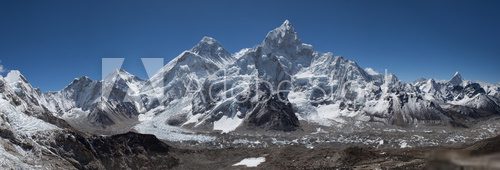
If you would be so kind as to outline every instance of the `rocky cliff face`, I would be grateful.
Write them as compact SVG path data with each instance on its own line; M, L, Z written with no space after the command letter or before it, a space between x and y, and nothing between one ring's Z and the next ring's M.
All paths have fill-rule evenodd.
M51 151L59 155L78 169L134 169L151 168L170 169L178 164L178 160L170 154L170 147L152 135L139 134L130 132L125 134L104 137L100 136L86 136L76 133L71 133L57 135L53 141L49 143Z

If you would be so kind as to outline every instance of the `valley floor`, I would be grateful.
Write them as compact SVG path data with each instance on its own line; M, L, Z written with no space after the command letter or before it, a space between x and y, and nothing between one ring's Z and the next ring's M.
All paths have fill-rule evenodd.
M371 130L363 129L355 130L351 127L343 127L353 131L348 131L339 127L322 127L303 125L303 129L288 133L274 133L270 131L258 131L240 128L238 132L227 134L210 133L202 134L215 137L214 141L202 143L176 142L165 142L175 148L172 153L180 162L172 169L309 169L464 169L500 169L500 137L498 119L491 119L484 124L480 124L464 129L439 126L429 126L412 128L390 127L384 126L370 126Z
M481 149L470 150L470 147L454 148L432 147L404 149L378 149L370 147L348 147L340 149L336 147L322 146L311 149L298 145L291 146L260 148L236 148L214 149L192 150L175 150L173 156L179 159L179 164L172 169L283 169L461 169L465 168L470 169L500 169L500 154L499 149L488 148L495 153L475 153L473 152ZM255 167L248 167L243 165L235 166L238 162L248 158L263 158L265 161L259 164ZM495 141L498 147L500 137Z

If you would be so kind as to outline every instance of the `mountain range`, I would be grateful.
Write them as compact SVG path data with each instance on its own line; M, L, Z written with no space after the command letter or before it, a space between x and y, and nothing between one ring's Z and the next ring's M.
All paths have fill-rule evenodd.
M205 37L192 48L181 53L146 81L119 68L102 80L93 80L88 77L76 78L61 91L44 93L33 87L19 71L11 71L4 77L0 77L0 131L3 159L23 167L27 161L40 161L31 156L20 161L18 156L10 154L6 150L11 149L22 155L27 150L35 154L50 155L47 159L66 158L61 164L71 163L75 166L114 167L113 163L103 161L107 153L92 150L90 146L108 145L105 141L115 141L118 147L128 145L121 136L116 139L89 137L75 132L83 132L90 135L111 135L128 133L124 136L142 141L143 134L152 134L163 140L203 140L210 137L193 135L197 132L237 133L248 130L283 131L287 132L301 129L304 124L320 127L325 126L362 125L368 123L382 125L408 127L425 125L458 127L465 128L483 120L500 115L500 85L465 80L457 71L448 82L431 79L421 79L411 83L402 82L393 74L382 74L370 68L363 68L355 62L340 56L315 51L312 45L302 43L290 21L285 21L282 25L269 32L261 43L254 47L243 49L233 54L229 52L214 38ZM85 153L77 153L69 147L74 145L78 148L86 148ZM61 154L89 154L95 156L61 156ZM167 145L152 149L168 150ZM94 161L99 159L101 163L81 164ZM168 155L155 155L171 159ZM148 142L159 143L151 138ZM90 141L98 144L86 145ZM134 157L121 160L127 162Z
M300 121L310 122L325 126L344 123L348 121L375 122L405 126L418 124L465 125L464 120L475 119L499 114L500 85L465 81L458 72L448 81L438 81L431 79L422 79L412 83L401 82L394 74L383 75L371 69L364 69L355 62L333 54L316 52L311 45L302 43L290 22L286 20L282 25L268 33L262 43L253 48L244 49L234 54L229 53L219 42L212 38L206 36L195 46L176 57L148 80L142 80L120 68L100 82L86 77L77 78L61 91L53 93L39 93L32 97L52 114L69 122L74 126L84 130L108 134L123 133L136 126L151 124L183 127L187 129L232 131L241 126L290 131L300 128ZM15 85L17 80L24 80L18 86L27 87L23 93L31 94L35 91L17 71L7 75L6 81Z

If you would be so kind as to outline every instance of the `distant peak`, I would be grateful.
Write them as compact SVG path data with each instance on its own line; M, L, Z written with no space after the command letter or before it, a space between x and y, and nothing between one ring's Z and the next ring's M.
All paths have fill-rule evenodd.
M9 71L10 72L6 75L9 76L9 75L12 76L16 76L17 77L22 76L21 72L18 70L13 70Z
M91 80L90 77L86 76L82 76L77 78L76 78L68 85L63 89L65 89L70 88L76 86L78 85L76 84L87 84L93 82L92 78Z
M115 70L115 71L119 73L122 73L127 74L129 73L122 68L120 68Z
M11 70L6 76L4 79L8 82L11 83L15 83L20 81L24 82L28 83L27 82L26 78L22 75L20 71L16 70Z
M93 80L89 77L87 76L83 76L73 79L76 81L82 81L83 80L84 81L91 80L89 81Z
M218 44L217 40L211 37L205 36L200 40L200 43L213 44Z
M221 47L221 44L214 38L208 36L204 36L191 50L191 51L196 52L196 50L208 48L216 48Z
M463 83L463 79L459 72L455 72L455 73L451 79L450 78L449 83L455 86L461 85Z
M134 76L125 70L121 68L118 69L117 69L111 74L113 75L117 75L130 77L132 76Z
M195 54L205 57L210 58L215 58L213 57L220 58L226 58L230 57L230 53L224 49L220 43L215 39L211 37L205 36L204 36L197 45L196 45L190 50L189 51Z
M107 76L106 75L105 81L110 82L114 82L114 80L119 79L125 79L134 78L135 76L129 73L123 69L122 68L118 68L116 69Z

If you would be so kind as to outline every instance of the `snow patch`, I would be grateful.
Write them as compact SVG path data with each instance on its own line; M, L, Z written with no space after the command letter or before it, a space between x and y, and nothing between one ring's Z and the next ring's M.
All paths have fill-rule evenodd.
M259 157L255 158L246 158L235 164L232 166L241 166L252 167L256 167L260 164L266 161L265 157Z
M407 141L403 140L400 142L400 148L409 148L412 146L408 145Z
M381 74L379 73L372 68L366 68L364 69L366 73L367 72L369 75L376 76Z
M309 102L307 99L307 97L306 93L302 92L297 92L291 91L288 96L288 100L292 103L297 104L305 104Z
M330 104L328 105L319 105L317 108L317 118L320 120L332 120L339 123L343 123L346 121L340 117L344 115L341 114L342 110L339 109L339 105L337 104Z
M315 76L311 71L307 70L296 74L295 77L298 78L310 78Z
M243 119L241 119L236 116L235 116L231 118L224 115L220 120L214 122L214 126L213 129L216 130L221 130L223 134L224 133L227 133L235 130L243 121ZM238 111L237 115L238 115L242 114Z

